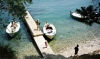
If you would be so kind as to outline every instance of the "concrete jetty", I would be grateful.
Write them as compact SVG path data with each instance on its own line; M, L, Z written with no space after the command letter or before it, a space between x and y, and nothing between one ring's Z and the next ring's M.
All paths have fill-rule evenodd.
M35 42L41 53L44 58L47 54L54 54L54 53L48 43L43 36L43 34L41 30L40 31L38 30L34 30L38 27L37 26L34 20L28 11L26 11L27 15L25 16L25 20L29 28L29 30L30 30L33 37L33 39ZM45 41L47 44L47 48L45 43Z
M43 36L37 36L39 37L34 37L34 39L43 57L44 56L48 54L54 54L54 53L48 43L47 41L47 48L45 44L46 41Z
M34 37L37 36L43 35L42 31L40 29L40 31L35 29L37 29L37 26L34 20L28 11L26 11L27 15L25 16L25 20L31 32L31 33Z

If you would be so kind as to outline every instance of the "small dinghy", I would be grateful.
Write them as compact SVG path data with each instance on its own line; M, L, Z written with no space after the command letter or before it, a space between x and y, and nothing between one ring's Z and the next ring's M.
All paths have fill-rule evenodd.
M71 17L78 20L83 21L87 20L87 17L80 14L79 13L70 11L70 13Z
M43 32L49 39L53 39L56 33L56 29L54 25L52 24L48 24L50 25L45 24L43 28Z
M6 29L6 32L12 37L19 31L20 27L20 23L18 22L10 22L10 25L9 23Z

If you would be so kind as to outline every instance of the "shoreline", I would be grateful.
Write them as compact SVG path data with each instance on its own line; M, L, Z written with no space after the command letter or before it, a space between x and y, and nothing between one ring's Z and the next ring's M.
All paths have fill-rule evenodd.
M85 54L93 53L93 51L100 50L99 46L100 48L100 39L99 41L100 38L95 38L95 39L91 41L87 41L83 43L85 44L82 43L82 45L80 42L79 47L78 56ZM60 53L56 53L58 56L58 54L62 55L67 58L71 56L74 56L74 46L72 50L72 48L68 50L64 51L63 51Z

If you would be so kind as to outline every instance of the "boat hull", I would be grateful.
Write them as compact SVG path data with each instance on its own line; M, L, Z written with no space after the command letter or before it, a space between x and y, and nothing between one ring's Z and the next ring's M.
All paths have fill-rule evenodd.
M56 29L53 24L50 24L50 27L52 27L52 31L48 29L46 29L45 25L43 28L43 32L46 37L50 39L53 39L56 34ZM50 33L50 31L51 31L51 32Z
M82 16L82 15L75 12L70 11L70 16L74 19L78 20L79 21L86 21L88 19L86 17Z
M48 35L44 34L50 39L53 39L55 35Z

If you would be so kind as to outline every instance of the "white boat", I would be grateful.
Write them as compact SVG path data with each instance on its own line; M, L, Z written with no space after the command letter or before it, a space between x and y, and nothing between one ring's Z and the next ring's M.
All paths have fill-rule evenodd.
M71 17L78 20L83 21L87 20L87 17L80 14L76 12L70 11L70 13Z
M6 32L12 37L13 36L19 31L20 27L20 23L18 22L16 22L16 25L12 26L12 22L10 22L10 25L9 23L6 29Z
M49 24L49 28L48 28L44 25L43 29L43 33L50 39L53 39L56 33L56 29L54 25L53 24Z

